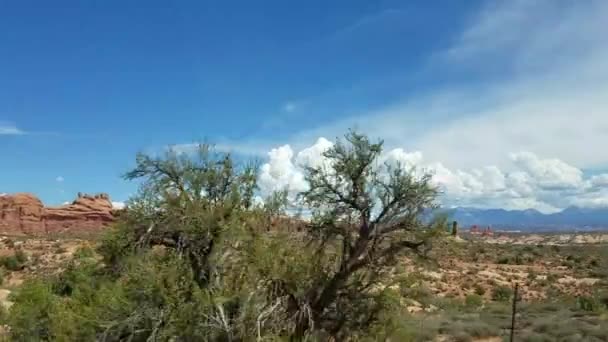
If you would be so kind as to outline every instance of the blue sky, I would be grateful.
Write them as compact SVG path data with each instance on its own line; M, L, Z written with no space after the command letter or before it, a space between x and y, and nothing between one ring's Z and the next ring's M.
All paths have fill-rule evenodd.
M420 164L445 171L456 204L538 208L552 210L571 204L555 200L564 195L542 188L543 176L567 181L577 191L572 195L589 205L608 205L608 196L585 197L608 167L608 151L593 152L596 145L608 142L605 99L608 47L601 25L608 19L606 3L599 1L465 1L347 1L256 2L246 1L97 1L17 1L0 3L0 181L0 192L36 192L46 203L61 203L72 199L76 192L108 192L116 201L124 201L135 188L119 178L130 167L138 150L155 151L169 144L183 144L206 138L238 153L266 157L271 150L287 145L291 151L275 162L283 166L271 178L289 180L298 155L321 137L331 140L353 126L386 140L388 149L403 149L408 157L418 150L424 157ZM490 166L499 169L500 192L509 191L522 184L508 183L522 171L532 180L533 195L522 190L510 197L488 198L499 190L486 179ZM569 175L552 174L555 159L569 167ZM515 157L529 152L537 159Z

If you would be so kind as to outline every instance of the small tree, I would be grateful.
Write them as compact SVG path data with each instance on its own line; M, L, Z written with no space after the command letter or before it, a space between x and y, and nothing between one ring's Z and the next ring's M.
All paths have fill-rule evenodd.
M118 247L123 251L128 248L143 249L156 245L174 250L189 261L196 281L200 287L205 287L213 275L213 265L210 260L227 226L242 212L251 207L256 186L256 168L252 166L237 168L228 154L216 153L210 145L200 144L193 154L183 154L171 149L161 158L156 158L143 154L137 154L136 167L125 175L127 180L144 179L141 192L130 201L128 211L122 221L131 239L125 237L119 238L124 245ZM113 253L121 252L114 250L102 250L110 260L119 261Z
M344 337L345 332L367 327L376 320L382 304L377 290L395 264L402 252L407 250L422 251L431 237L445 227L445 223L426 224L421 221L422 214L429 208L434 208L434 201L438 193L436 188L430 184L431 176L427 174L416 176L415 171L398 164L380 163L383 142L372 143L365 135L352 131L345 136L346 143L339 141L322 155L329 161L324 166L306 167L306 178L310 188L301 194L301 198L312 209L313 215L309 231L312 244L316 245L318 258L330 255L335 256L333 265L328 272L319 275L300 300L297 309L299 319L295 336L304 336L309 329L321 329L338 338Z

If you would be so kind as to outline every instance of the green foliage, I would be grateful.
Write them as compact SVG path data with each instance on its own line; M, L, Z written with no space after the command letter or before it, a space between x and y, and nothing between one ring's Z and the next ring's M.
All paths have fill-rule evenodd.
M0 265L1 265L8 270L13 271L17 271L23 269L27 261L27 256L22 250L18 249L13 255L9 256L4 256L0 258Z
M501 285L499 286L494 288L492 294L492 299L496 301L509 301L513 295L513 291L510 287Z
M90 247L85 245L86 246L82 246L77 249L74 254L74 257L79 259L84 258L92 258L96 255L95 254L94 250Z
M11 327L11 336L13 340L18 341L52 340L51 332L53 323L53 319L60 319L56 314L56 306L50 286L40 281L33 281L23 285L14 299L14 304L10 311L10 315L8 319L8 323Z
M471 295L467 295L465 299L465 304L470 307L476 308L482 306L483 304L483 299L480 295L474 294L469 294Z

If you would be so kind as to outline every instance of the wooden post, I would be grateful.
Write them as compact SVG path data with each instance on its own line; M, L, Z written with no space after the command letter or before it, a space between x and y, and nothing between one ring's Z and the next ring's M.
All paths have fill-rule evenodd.
M517 307L516 306L518 298L518 287L519 289L518 283L515 283L514 296L513 295L512 310L512 320L511 324L510 341L513 342L514 340L514 335L516 320Z

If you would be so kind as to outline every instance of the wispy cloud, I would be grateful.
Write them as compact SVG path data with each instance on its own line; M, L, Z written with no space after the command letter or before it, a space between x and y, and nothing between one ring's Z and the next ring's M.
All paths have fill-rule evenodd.
M15 136L25 136L23 135L32 136L59 136L60 134L56 132L32 131L22 129L15 124L11 122L0 121L0 136L4 135L6 136L10 135Z
M55 178L56 182L60 183L64 182L64 178L65 177L59 176Z
M374 13L364 16L360 17L350 24L343 27L337 30L330 35L328 39L336 39L355 33L357 30L364 29L369 26L375 25L378 23L382 23L387 21L387 19L392 18L398 19L400 15L404 13L403 10L392 8L384 9Z
M282 111L287 113L291 113L297 110L298 109L298 105L296 102L290 101L288 102L286 102L282 107Z
M5 122L1 122L0 120L0 135L23 135L27 133L25 132L20 129L15 125L11 123Z

